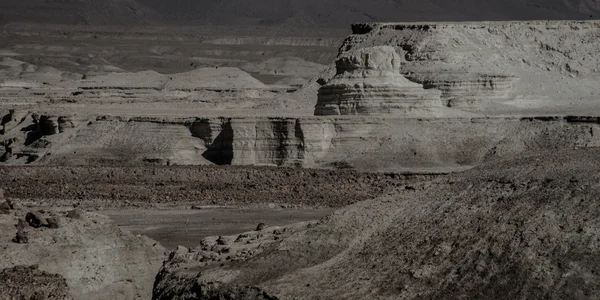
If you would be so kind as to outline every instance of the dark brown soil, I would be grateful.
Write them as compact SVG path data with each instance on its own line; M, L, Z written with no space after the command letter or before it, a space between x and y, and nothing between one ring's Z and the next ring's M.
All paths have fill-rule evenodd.
M72 299L69 293L69 289L65 280L61 275L51 274L39 270L37 266L19 266L6 269L0 271L0 300L32 299L39 300L65 300Z
M408 175L365 173L350 171L337 171L291 168L257 167L215 167L211 166L199 167L186 166L121 168L117 167L45 167L0 167L0 178L8 178L0 183L0 188L4 188L11 198L39 200L56 199L71 201L84 205L102 205L106 207L135 206L146 206L150 204L189 205L223 205L288 204L306 207L342 207L349 204L379 196L393 189L418 181L430 179L434 175ZM66 204L53 200L46 204Z

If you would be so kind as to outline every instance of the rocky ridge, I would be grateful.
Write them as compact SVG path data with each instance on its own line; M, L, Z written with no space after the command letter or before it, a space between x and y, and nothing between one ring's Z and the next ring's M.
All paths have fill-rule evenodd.
M72 2L58 1L26 0L22 1L9 0L0 5L3 12L1 22L28 22L66 24L105 25L145 25L194 26L210 24L246 26L257 25L288 28L307 27L318 29L322 27L342 27L350 22L361 21L391 21L395 20L418 21L505 20L550 19L588 19L597 16L600 8L595 0L553 0L525 2L516 0L499 1L495 0L485 0L478 2L463 1L450 3L438 0L416 1L391 1L375 0L367 2L354 0L345 2L342 7L334 0L319 1L311 0L300 3L289 1L279 2L261 1L250 3L238 0L223 2L216 2L205 0L181 0L176 7L162 0L149 0L105 1L89 0Z
M343 166L362 170L395 172L418 171L448 172L470 168L492 157L516 153L556 143L568 147L596 147L594 113L599 107L597 78L599 62L594 55L599 45L595 37L600 31L599 21L523 21L518 22L416 23L366 23L353 25L353 34L344 41L336 65L324 71L295 96L302 96L302 102L287 98L288 91L261 90L262 85L243 71L219 68L217 81L202 70L173 75L174 81L156 72L135 73L142 78L136 83L134 74L123 75L112 81L102 76L83 79L86 90L73 90L68 98L26 109L3 112L2 159L6 164L173 164L196 165L216 164L326 167ZM237 76L242 90L223 90L219 80ZM592 116L585 123L566 115ZM206 79L210 84L194 88L196 79ZM55 90L41 93L53 99ZM33 100L39 89L28 90ZM10 96L17 108L24 104ZM157 94L169 96L158 102Z

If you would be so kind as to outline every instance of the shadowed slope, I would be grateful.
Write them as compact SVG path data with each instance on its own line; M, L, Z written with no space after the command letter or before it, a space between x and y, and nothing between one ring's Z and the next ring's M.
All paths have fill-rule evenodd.
M221 267L210 264L190 272L199 263L190 258L182 265L180 255L166 263L158 279L159 291L155 290L154 299L162 299L160 293L176 288L186 290L189 286L180 279L198 275L192 283L223 291L243 287L257 287L269 295L285 299L345 298L435 299L596 299L600 296L599 269L600 210L596 196L600 191L598 185L599 152L595 150L561 153L542 153L489 163L476 169L441 180L410 186L392 195L352 205L322 220L315 226L307 226L292 233L267 247L262 253L241 263L231 263Z

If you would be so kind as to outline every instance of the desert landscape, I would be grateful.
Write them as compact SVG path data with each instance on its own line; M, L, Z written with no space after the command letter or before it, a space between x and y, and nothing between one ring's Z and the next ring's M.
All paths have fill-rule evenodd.
M600 20L600 4L590 0L445 2L439 1L257 1L251 5L242 1L181 1L177 5L158 0L62 1L10 0L0 5L0 299L189 299L600 299L600 184Z

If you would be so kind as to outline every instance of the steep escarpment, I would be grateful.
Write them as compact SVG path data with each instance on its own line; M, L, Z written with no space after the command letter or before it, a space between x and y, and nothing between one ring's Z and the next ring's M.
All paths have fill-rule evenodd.
M568 149L576 147L600 147L600 122L597 117L504 117L391 118L368 116L305 117L271 118L267 117L191 118L168 118L150 117L23 115L15 110L14 115L22 116L13 129L0 136L4 151L0 154L6 164L95 165L137 165L141 164L182 165L259 165L331 168L354 168L359 170L396 172L413 171L435 172L461 170L475 166L485 161L542 149ZM43 123L35 120L48 120Z
M265 295L282 299L314 299L319 298L352 299L533 299L597 299L600 295L598 264L600 224L599 205L594 196L598 193L598 149L540 152L490 163L469 171L451 175L446 178L401 189L391 195L355 204L340 210L314 224L294 228L264 230L265 246L257 251L250 244L243 259L234 262L206 259L212 252L224 248L232 248L232 258L238 258L238 241L221 238L228 244L223 246L202 243L191 252L185 251L173 254L163 267L155 285L153 299L204 299L198 292L204 290L225 298L231 290L259 291ZM244 237L250 238L257 233L244 233L237 237L243 246ZM271 235L278 233L281 238L272 241Z
M377 46L391 46L402 59L400 73L411 81L421 84L428 89L434 89L442 92L441 98L445 105L462 110L482 112L489 114L515 114L523 111L570 110L574 106L598 109L597 98L600 92L597 85L600 62L594 55L600 47L597 36L600 32L600 21L517 21L513 22L421 23L365 23L352 25L353 34L346 39L340 49L339 58L362 49ZM320 86L315 80L298 94L315 99ZM322 84L336 79L336 72L323 72L320 76ZM335 66L330 66L330 70L335 70Z
M336 75L325 85L319 89L318 98L315 110L315 115L408 115L414 116L419 115L429 116L439 114L436 110L442 107L440 96L440 91L432 89L426 90L422 85L410 81L400 74L403 59L395 52L394 48L387 46L380 46L376 47L364 48L343 55L336 60Z

